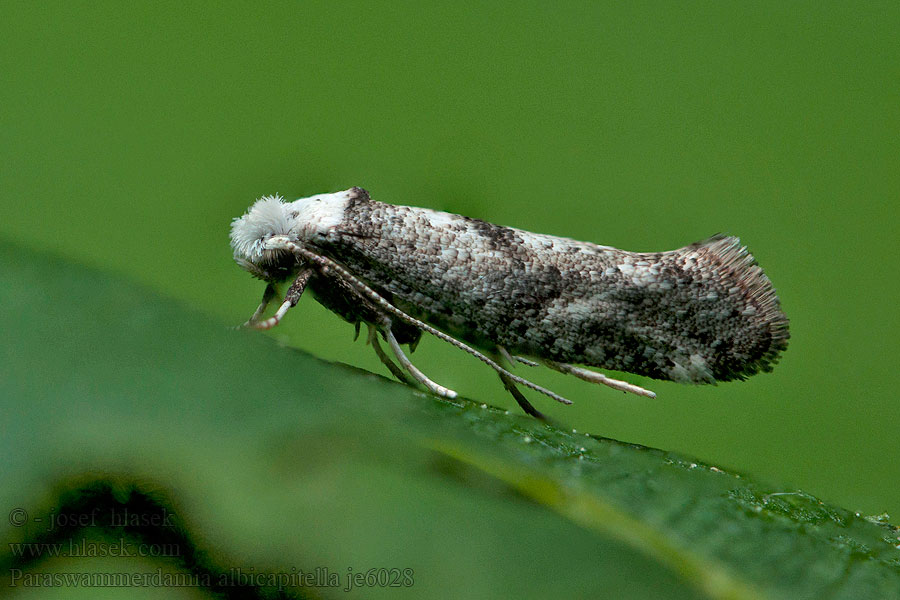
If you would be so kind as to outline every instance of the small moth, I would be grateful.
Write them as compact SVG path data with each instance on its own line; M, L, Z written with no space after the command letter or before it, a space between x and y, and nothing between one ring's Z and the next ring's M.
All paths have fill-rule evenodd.
M771 369L788 343L788 324L772 284L737 238L718 235L674 251L639 253L500 226L455 214L372 201L365 190L357 188L285 202L280 196L262 197L231 225L231 244L237 264L267 283L260 305L245 325L259 329L275 327L307 288L320 303L357 327L367 324L369 343L392 374L409 384L419 383L436 395L453 398L457 393L432 381L411 363L401 346L407 343L413 351L425 331L464 350L492 367L526 413L543 418L518 389L520 384L569 405L570 401L510 371L515 362L533 366L540 365L627 392L655 398L655 393L575 364L628 372L659 379L691 383L712 383L742 378ZM291 282L274 316L262 318L281 285ZM381 347L379 336L386 342L399 367Z

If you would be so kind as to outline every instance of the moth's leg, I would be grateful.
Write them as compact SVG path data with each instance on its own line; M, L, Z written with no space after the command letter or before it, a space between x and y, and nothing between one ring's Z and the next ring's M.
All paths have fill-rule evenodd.
M423 385L430 391L436 395L451 399L458 397L455 391L440 385L431 380L412 364L403 352L399 344L388 326L383 326L382 331L399 363L409 372L412 377Z
M514 366L515 360L511 354L502 346L497 346L497 354L506 362L505 367L510 367Z
M272 300L275 297L276 291L274 284L268 283L264 291L261 302L256 310L253 314L241 327L249 327L254 325L261 317Z
M530 367L539 367L540 365L532 360L529 360L520 356L513 356L507 349L502 346L497 346L497 351L506 362L506 366L513 367L519 362Z
M530 415L543 421L548 420L544 414L534 407L516 386L516 382L511 379L499 371L497 371L497 375L499 375L503 385L525 412ZM508 350L502 346L497 346L497 354L498 362L501 360L507 362L506 366L512 366L515 360Z
M497 373L505 388L514 398L525 413L544 421L548 418L542 413L536 409L532 405L516 386L514 381L508 377L503 373L498 371ZM510 354L504 347L498 346L497 349L498 358L505 361L511 365L514 360Z
M548 420L546 416L536 409L532 405L516 386L514 381L513 381L503 373L498 372L498 376L504 385L505 389L512 395L524 412L534 417L544 421Z
M651 398L656 398L656 394L651 391L635 385L622 381L610 378L600 373L565 363L560 363L547 360L543 362L549 367L560 372L570 374L588 382L602 384L617 390Z
M512 373L505 369L492 359L461 341L404 312L391 304L374 290L344 267L331 259L310 250L285 236L280 235L269 238L265 245L267 249L279 249L290 250L298 256L318 266L319 273L328 277L333 273L352 286L385 312L395 316L401 321L418 328L474 356L498 372L503 374L516 383L533 389L563 404L572 404L571 401L545 388Z
M385 353L381 347L378 340L376 327L372 324L368 324L368 341L372 346L381 361L397 379L409 385L414 385L414 383L401 368L396 365Z
M533 407L533 406L516 386L514 381L501 372L497 371L498 375L507 391L511 394L525 413L545 421L547 420L546 416ZM497 354L498 362L504 361L507 368L512 367L516 361L518 357L513 357L505 347L497 346ZM526 365L532 361L525 361Z
M307 284L315 271L312 267L304 267L298 274L296 278L287 291L285 296L285 300L274 315L268 319L258 322L251 322L250 325L255 328L261 330L265 330L270 329L278 325L288 310L297 304Z
M502 358L506 360L509 366L514 366L515 362L519 362L528 366L535 367L540 365L533 361L524 358L519 356L514 356L510 354L506 348L498 346L497 348L499 353Z

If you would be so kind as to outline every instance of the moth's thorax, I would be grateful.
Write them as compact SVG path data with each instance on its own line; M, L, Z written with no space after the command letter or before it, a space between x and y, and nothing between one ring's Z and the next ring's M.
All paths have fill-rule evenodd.
M278 195L259 198L244 215L234 220L231 229L231 243L235 260L244 268L265 279L268 273L289 270L295 259L289 252L265 249L265 242L275 235L285 235L298 240L309 241L325 235L341 222L348 203L361 192L357 187L340 192L317 195L288 202Z
M321 236L325 236L343 221L346 208L352 199L356 198L358 187L343 191L329 194L322 194L300 199L283 204L285 215L292 228L288 233L296 235L299 239L309 241Z

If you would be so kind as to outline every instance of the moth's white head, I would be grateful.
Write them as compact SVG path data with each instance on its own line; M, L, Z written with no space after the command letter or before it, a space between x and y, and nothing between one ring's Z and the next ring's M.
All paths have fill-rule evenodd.
M230 237L235 260L243 268L263 279L286 277L296 264L296 259L285 250L270 250L265 248L265 242L273 236L284 235L298 241L310 242L326 236L342 222L345 210L350 200L356 198L368 199L367 193L358 187L340 192L318 195L287 202L279 195L262 197L253 204L244 215L233 220Z

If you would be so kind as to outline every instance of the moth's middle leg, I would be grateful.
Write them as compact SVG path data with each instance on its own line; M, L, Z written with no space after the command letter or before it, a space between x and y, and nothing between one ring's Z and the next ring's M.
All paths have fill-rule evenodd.
M392 361L382 348L378 339L378 330L376 326L372 324L368 324L368 337L367 342L371 344L378 357L381 361L397 379L409 385L414 386L414 381L408 377L406 373Z
M419 382L431 392L439 396L451 399L456 398L458 394L453 390L440 385L430 379L416 367L411 362L403 351L399 343L391 330L391 322L388 317L384 317L378 328L384 336L397 360L415 380ZM380 348L376 339L373 345L382 360L393 373L396 366L391 361L385 362L382 356L383 352L379 352ZM405 377L397 377L405 381Z

